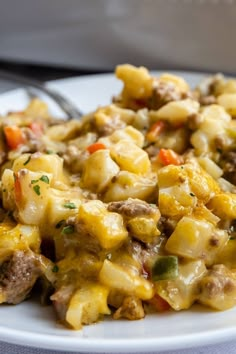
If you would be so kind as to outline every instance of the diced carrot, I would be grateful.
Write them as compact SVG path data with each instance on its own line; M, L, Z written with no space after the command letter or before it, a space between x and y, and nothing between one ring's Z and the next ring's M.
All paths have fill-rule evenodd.
M174 152L173 150L169 149L160 149L158 156L158 158L162 164L166 166L167 165L173 164L174 165L179 165L183 163L181 156Z
M163 121L158 121L152 125L147 133L146 138L149 142L154 142L158 139L157 138L161 133L165 129L166 125Z
M161 312L169 310L171 307L167 301L162 298L162 297L157 294L148 302L153 306L153 307L156 311Z
M37 137L38 137L42 136L43 132L43 128L42 124L41 124L38 122L33 122L31 123L30 123L29 127L33 132L36 136Z
M21 129L17 126L13 125L12 126L8 126L4 127L4 132L6 139L7 144L9 148L13 150L17 148L19 145L23 144L25 140Z
M106 149L106 146L102 143L96 142L98 143L91 144L91 145L87 147L87 151L91 154L97 151L102 149Z

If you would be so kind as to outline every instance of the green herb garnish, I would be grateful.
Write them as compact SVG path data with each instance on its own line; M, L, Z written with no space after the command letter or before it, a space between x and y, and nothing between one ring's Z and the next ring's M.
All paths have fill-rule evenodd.
M39 185L35 185L33 188L36 194L39 195L41 194L40 190L40 186Z
M76 205L72 202L67 202L69 203L66 203L62 206L69 209L76 209Z
M28 158L23 164L25 166L29 163L31 159L31 154Z
M189 192L190 196L195 197L195 194L191 192L190 193Z
M31 184L34 184L38 182L39 180L40 179L36 180L31 180Z
M59 271L59 267L56 265L54 265L53 269L52 267L52 272L57 273Z
M45 183L49 184L49 180L48 176L44 175L43 175L38 179L44 182Z
M65 226L62 230L62 234L67 234L65 235L69 234L72 234L74 231L74 226L72 225L67 225L69 226Z

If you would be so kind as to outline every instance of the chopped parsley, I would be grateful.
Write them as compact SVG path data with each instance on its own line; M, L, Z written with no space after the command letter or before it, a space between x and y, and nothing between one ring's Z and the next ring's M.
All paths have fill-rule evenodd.
M69 209L76 209L76 205L72 202L67 202L69 203L66 203L62 206Z
M29 163L31 159L31 154L28 158L23 164L25 166Z
M74 231L74 226L72 225L67 225L69 226L65 226L62 230L62 234L67 234L65 235L69 234L72 234Z
M49 184L49 180L48 176L44 175L43 175L38 179L44 182L45 183Z
M33 188L36 194L39 195L41 194L40 190L40 186L39 185L35 185Z
M44 175L42 175L39 179L35 180L31 180L31 184L34 184L40 181L45 182L43 183L49 184L49 180L48 176Z
M51 150L46 150L46 154L52 154L55 153Z
M53 269L52 267L52 272L57 273L59 271L59 267L56 265L54 265Z
M195 194L191 192L190 193L189 192L190 196L195 197Z

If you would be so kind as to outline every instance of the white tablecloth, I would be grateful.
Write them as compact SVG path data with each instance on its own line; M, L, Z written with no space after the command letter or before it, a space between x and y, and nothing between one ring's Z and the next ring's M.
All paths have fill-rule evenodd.
M223 343L219 345L215 346L210 346L190 349L186 349L174 351L169 351L164 353L167 354L235 354L236 352L236 341L233 342ZM0 342L0 353L3 354L69 354L68 352L62 351L46 350L20 346ZM150 354L154 354L154 352L150 352L152 353L147 353ZM91 354L93 353L89 353L87 354ZM105 353L108 354L110 353Z

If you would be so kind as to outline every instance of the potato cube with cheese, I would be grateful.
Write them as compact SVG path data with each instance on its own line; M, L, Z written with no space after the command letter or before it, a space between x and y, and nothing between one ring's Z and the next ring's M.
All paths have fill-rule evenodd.
M97 200L93 200L86 202L82 203L79 210L79 222L81 222L89 234L97 239L102 248L107 249L113 248L119 246L124 242L128 235L128 233L123 223L123 219L121 215L113 212L109 212L106 207L101 201Z
M183 100L177 101L173 101L166 104L158 110L155 114L157 120L165 120L169 122L174 125L179 125L177 124L185 123L190 115L198 113L199 109L200 106L198 102L192 99L188 98Z
M148 300L152 298L154 294L153 289L152 283L138 275L136 272L132 272L130 268L108 261L110 260L105 260L99 274L99 279L101 283L105 285L111 289L115 289L121 291L122 293L134 295L143 300Z
M99 150L95 152L89 157L85 163L84 169L82 175L82 184L84 188L87 188L94 192L101 192L105 189L112 179L114 177L118 174L119 170L119 166L112 160L109 150L105 149L103 150Z
M206 272L206 268L203 260L184 260L179 264L178 269L179 276L172 280L162 280L155 282L154 287L156 293L169 303L172 308L177 311L189 308L197 299L197 292L199 280L204 276Z
M48 202L48 191L49 191L52 179L52 174L48 173L33 172L26 169L20 169L15 175L15 185L14 187L16 204L18 213L19 220L25 224L35 225L39 225L44 222L45 222L46 218Z
M207 265L211 264L215 262L217 256L226 243L228 239L228 233L224 230L217 229L214 225L207 221L191 216L184 216L178 223L174 231L169 238L166 243L165 248L170 254L175 254L186 258L195 259L203 259Z
M207 206L215 214L222 219L226 220L230 219L231 220L236 219L236 194L232 193L220 193L212 197Z
M83 286L77 290L75 292L72 296L66 314L66 322L71 325L73 329L81 329L83 324L90 324L97 321L101 315L106 315L110 314L110 310L107 305L107 300L109 289L105 286L98 284L87 283L89 284L83 284Z
M43 172L48 173L52 175L51 182L52 186L58 186L58 182L67 183L66 177L63 171L63 159L56 154L45 154L37 152L33 154L23 154L18 157L14 162L12 168L14 172L18 172L21 169L27 169L34 172Z
M129 198L136 198L144 200L148 200L151 197L155 196L157 190L157 186L156 175L152 174L147 177L142 176L126 171L120 171L114 180L112 180L108 187L106 192L103 197L103 200L106 202L114 201L125 200Z
M112 158L116 161L116 163L120 166L121 170L124 170L138 174L146 174L150 172L151 164L147 153L132 142L125 140L120 140L118 143L113 145L110 149Z

